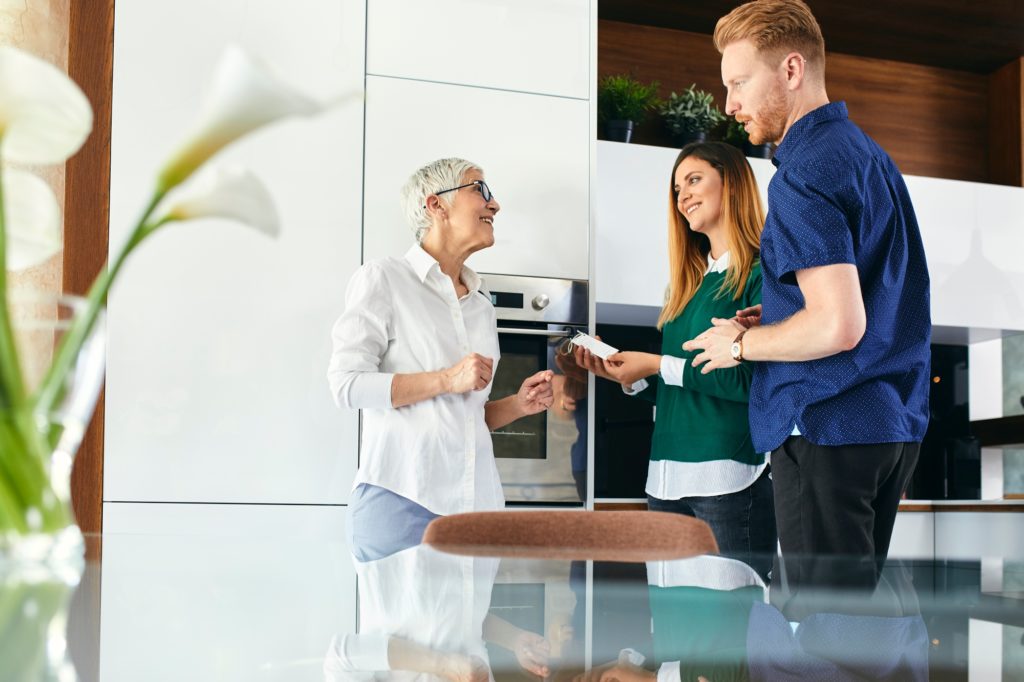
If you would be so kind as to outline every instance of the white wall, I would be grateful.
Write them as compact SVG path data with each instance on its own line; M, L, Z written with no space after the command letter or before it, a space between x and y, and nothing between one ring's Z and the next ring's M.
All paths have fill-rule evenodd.
M125 268L110 298L104 500L344 503L355 467L356 415L335 410L324 379L329 353L329 328L340 310L344 285L360 259L362 108L357 102L314 119L289 121L262 131L224 152L217 162L245 164L265 180L275 198L284 228L276 243L240 226L213 219L168 228L141 247ZM240 44L301 90L321 98L363 88L365 11L361 1L280 3L269 0L177 0L173 2L119 2L115 14L110 244L121 244L153 183L154 172L194 120L210 73L226 43Z
M969 182L905 176L922 233L931 279L932 323L939 328L935 335L966 344L998 337L996 330L1024 331L1024 261L1018 257L1024 250L1024 189ZM667 281L666 247L668 174L679 150L608 142L597 142L597 185L596 287L598 303L660 307ZM775 169L768 160L750 159L765 203L767 184Z

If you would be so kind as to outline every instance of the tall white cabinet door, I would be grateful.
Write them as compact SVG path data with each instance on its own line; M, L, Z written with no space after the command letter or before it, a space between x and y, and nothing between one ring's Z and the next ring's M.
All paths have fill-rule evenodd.
M400 205L400 189L415 170L434 159L457 156L483 166L486 179L501 207L494 224L495 245L472 256L466 264L478 271L549 277L588 279L589 201L589 101L369 76L366 85L366 137L364 191L364 259L402 254L414 241Z
M373 74L470 85L587 99L590 91L589 72L591 28L590 0L379 0L369 0L367 12L367 73Z
M215 163L245 165L265 181L279 210L283 231L276 241L221 219L165 227L131 257L110 298L104 481L104 500L283 503L345 503L356 466L358 416L335 409L325 380L332 322L342 310L344 286L360 261L362 105L356 102L315 118L278 123L225 150ZM110 244L122 244L153 184L154 173L194 121L214 64L227 43L239 44L301 90L322 99L363 88L365 7L361 1L176 0L118 3L115 20Z

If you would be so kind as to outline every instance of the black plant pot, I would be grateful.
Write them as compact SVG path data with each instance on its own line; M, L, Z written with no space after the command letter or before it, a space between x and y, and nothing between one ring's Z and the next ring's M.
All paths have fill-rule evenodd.
M634 127L634 122L631 120L609 120L606 124L606 135L608 140L612 141L628 143L630 142Z
M688 144L696 142L704 142L708 140L708 131L688 131L675 135L674 138L677 146L682 147Z
M749 142L745 142L743 146L745 155L749 157L765 159L771 159L774 152L774 147L772 144L768 143L757 145L753 145Z

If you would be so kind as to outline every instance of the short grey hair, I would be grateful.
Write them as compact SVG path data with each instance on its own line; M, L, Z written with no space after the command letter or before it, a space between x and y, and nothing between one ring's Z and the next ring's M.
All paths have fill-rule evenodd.
M419 169L408 179L401 192L402 205L408 222L415 235L416 242L421 243L432 223L430 215L426 209L426 199L429 195L464 184L463 179L468 172L475 170L483 174L482 168L472 162L459 158L444 158L432 162ZM438 197L450 207L454 201L454 193L448 193Z

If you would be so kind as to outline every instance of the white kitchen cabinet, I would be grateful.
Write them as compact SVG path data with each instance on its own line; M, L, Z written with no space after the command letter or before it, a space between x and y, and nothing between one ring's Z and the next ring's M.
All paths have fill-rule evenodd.
M589 99L590 79L591 2L596 0L403 0L369 0L367 11L367 73L372 74Z
M281 216L282 234L276 241L222 219L168 226L133 254L110 297L105 436L104 500L114 501L298 503L345 503L356 466L358 415L335 409L325 379L332 323L342 309L344 286L360 261L362 106L356 102L312 119L282 122L255 134L223 152L216 162L248 166L267 183ZM238 43L300 89L323 99L363 88L365 9L361 1L280 3L269 0L118 2L115 18L110 242L115 249L125 238L153 184L154 173L195 119L212 69L226 43Z
M366 78L366 133L364 191L364 259L401 254L413 243L413 233L400 209L400 190L414 170L440 157L463 157L483 167L487 181L502 207L494 222L495 245L472 256L467 264L478 271L522 275L587 279L589 274L590 176L590 114L589 101L380 77Z
M918 219L931 277L932 322L936 341L965 343L997 337L997 330L1024 331L1024 262L1018 257L1024 250L1024 189L988 184L908 176L906 181ZM678 150L601 141L597 145L595 280L600 322L616 322L602 317L600 304L661 308L667 281L667 180ZM768 160L750 159L764 201L774 167Z

